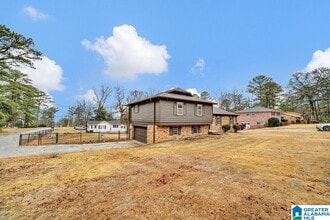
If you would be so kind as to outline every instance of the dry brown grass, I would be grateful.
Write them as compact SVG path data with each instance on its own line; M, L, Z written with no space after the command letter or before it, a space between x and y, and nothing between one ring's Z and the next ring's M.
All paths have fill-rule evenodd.
M208 137L199 139L165 143L136 148L42 156L25 157L0 160L0 218L17 219L118 219L124 218L135 219L157 218L165 219L290 219L290 204L329 204L330 188L329 172L330 168L330 132L317 132L312 125L299 125L270 129L252 130L235 134Z
M0 134L0 135L13 134L25 132L27 132L31 130L33 130L36 128L2 128Z

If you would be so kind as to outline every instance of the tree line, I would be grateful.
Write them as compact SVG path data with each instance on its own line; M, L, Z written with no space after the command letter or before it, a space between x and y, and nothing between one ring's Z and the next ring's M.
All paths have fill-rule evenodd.
M197 95L200 99L215 101L220 108L229 111L238 111L255 106L260 106L268 108L301 113L309 122L330 121L330 69L322 67L311 71L293 73L285 89L277 83L271 78L265 75L259 75L254 77L249 81L246 89L239 90L235 89L230 92L223 92L220 90L214 92L204 91ZM32 39L12 31L4 25L0 25L0 127L7 126L27 127L44 125L45 126L54 126L54 120L57 109L51 105L52 101L48 94L40 90L32 85L32 80L25 74L19 71L17 67L24 65L34 68L33 61L42 59L42 53L34 48L34 43ZM149 89L148 91L136 90L127 91L123 88L118 86L113 87L109 85L101 85L99 89L93 89L94 98L93 102L88 102L84 100L77 101L73 106L68 107L67 115L58 121L56 125L67 126L72 126L85 125L88 120L111 120L118 117L124 123L127 110L126 104L130 102L148 97L158 92L156 89ZM109 107L109 102L113 103Z
M27 38L22 35L12 31L4 25L0 25L0 129L4 126L31 127L36 126L42 122L50 126L54 123L54 117L57 109L53 107L49 107L51 100L49 96L44 92L32 85L32 80L25 74L18 70L20 66L24 65L33 68L33 61L42 59L42 53L34 48L34 43L31 38Z
M83 99L78 101L73 105L68 108L66 117L60 119L57 124L59 126L77 126L86 125L88 120L102 120L109 121L115 119L119 119L123 123L127 123L127 113L127 104L131 102L143 99L153 95L157 93L158 91L154 89L150 89L146 91L138 90L132 90L127 92L123 87L117 86L113 87L109 85L101 85L99 89L92 89L94 98L92 102L88 102ZM112 104L109 103L112 101Z

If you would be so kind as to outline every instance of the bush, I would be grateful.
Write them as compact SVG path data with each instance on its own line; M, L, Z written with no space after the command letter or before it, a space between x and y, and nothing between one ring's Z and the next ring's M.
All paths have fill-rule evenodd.
M238 132L236 131L241 130L241 127L237 124L235 124L232 126L235 132Z
M279 127L280 125L280 120L277 118L272 118L274 117L268 119L268 126L271 127Z
M47 127L47 125L45 124L39 124L38 127Z
M226 132L229 130L230 130L231 126L228 124L224 125L223 124L222 129L225 133Z

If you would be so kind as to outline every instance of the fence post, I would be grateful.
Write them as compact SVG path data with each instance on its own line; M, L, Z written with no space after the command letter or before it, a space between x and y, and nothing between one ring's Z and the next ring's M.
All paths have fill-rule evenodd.
M28 139L27 143L31 142L30 141L30 132L28 135Z
M21 146L22 142L22 136L24 135L20 134L19 142L19 146Z
M80 132L80 145L82 142L82 132Z
M56 144L58 144L58 141L59 133L56 133Z
M38 145L39 145L42 143L41 138L42 140L42 136L40 135L43 135L39 133L38 136Z
M118 140L120 140L120 129L118 132Z

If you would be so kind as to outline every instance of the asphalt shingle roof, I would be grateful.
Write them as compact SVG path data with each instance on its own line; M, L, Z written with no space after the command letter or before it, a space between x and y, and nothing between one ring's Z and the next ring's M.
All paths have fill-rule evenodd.
M175 88L155 95L141 100L132 102L127 105L132 105L145 102L149 102L156 99L169 99L174 100L185 101L201 103L210 104L214 104L214 102L206 100L203 100L199 98L194 96L189 92L180 88Z

